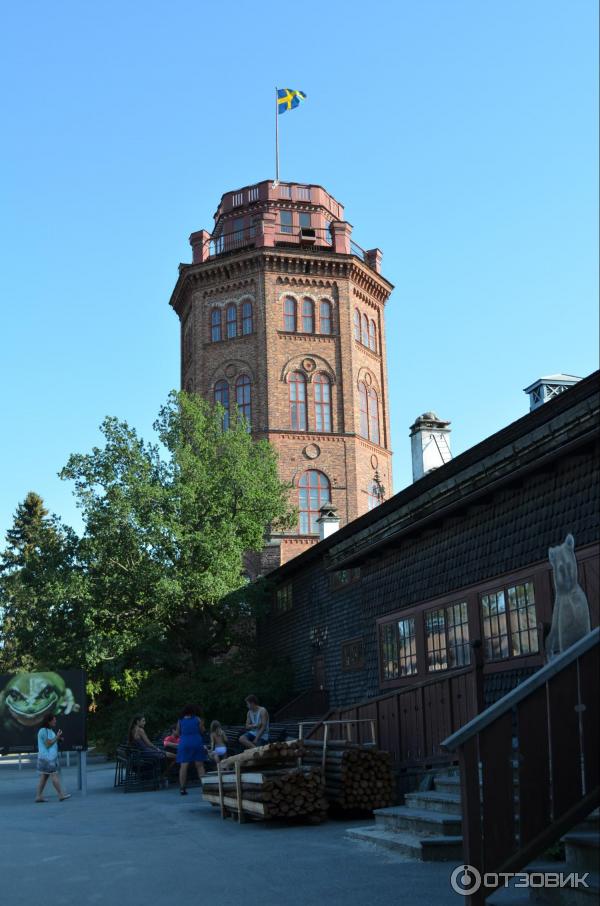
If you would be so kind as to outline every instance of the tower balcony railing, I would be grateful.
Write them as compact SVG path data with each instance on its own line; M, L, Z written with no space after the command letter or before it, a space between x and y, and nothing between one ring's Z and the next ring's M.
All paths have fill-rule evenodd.
M280 228L274 232L274 246L279 247L300 247L303 251L318 250L319 253L332 251L332 239L330 230L319 228L304 228L299 230L295 229L288 232ZM217 236L211 236L207 240L210 258L217 257L244 249L265 245L264 241L257 241L257 230L256 225L244 228L222 233ZM364 260L364 253L362 248L360 257Z
M294 249L303 253L326 254L334 253L349 254L359 259L376 272L380 273L381 253L378 248L366 251L350 238L351 226L342 222L335 222L329 227L303 227L299 229L290 225L278 223L272 218L264 220L258 219L253 223L211 235L205 231L199 231L191 235L190 240L193 250L193 263L197 264L226 255L230 255L245 249L266 248Z

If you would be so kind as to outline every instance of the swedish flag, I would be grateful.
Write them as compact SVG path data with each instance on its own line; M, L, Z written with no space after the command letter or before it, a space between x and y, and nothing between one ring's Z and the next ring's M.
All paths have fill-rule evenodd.
M277 102L278 114L282 114L288 110L294 109L300 105L301 101L305 100L307 96L304 92L298 90L294 90L287 88L277 90Z

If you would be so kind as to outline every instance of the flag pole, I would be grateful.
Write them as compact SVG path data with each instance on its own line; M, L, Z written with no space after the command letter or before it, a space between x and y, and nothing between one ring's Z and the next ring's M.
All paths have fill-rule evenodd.
M279 146L278 123L278 90L275 86L275 120L276 154L276 172L275 185L277 185L279 181Z

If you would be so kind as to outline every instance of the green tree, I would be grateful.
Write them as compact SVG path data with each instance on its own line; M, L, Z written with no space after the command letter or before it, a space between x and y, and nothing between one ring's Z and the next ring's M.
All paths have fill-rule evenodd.
M107 678L115 689L132 688L155 669L192 673L234 646L247 646L252 633L252 592L244 577L244 553L263 549L266 528L291 524L287 486L278 479L275 453L266 441L253 441L243 421L232 417L229 430L223 430L223 412L195 396L173 392L155 424L159 443L147 445L127 423L108 417L101 426L106 444L88 454L72 455L60 476L75 482L75 493L83 514L85 530L79 546L88 584L87 663L94 676Z
M78 543L74 533L48 512L41 497L30 491L23 502L17 508L12 526L6 534L7 545L0 558L0 670L11 670L38 667L66 667L82 665L84 661L85 632L82 620L82 601L85 595L85 581L77 556Z

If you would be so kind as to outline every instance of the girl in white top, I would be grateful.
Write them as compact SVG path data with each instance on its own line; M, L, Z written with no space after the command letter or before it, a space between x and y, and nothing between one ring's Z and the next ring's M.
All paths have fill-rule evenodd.
M225 757L227 753L227 737L221 725L217 720L211 721L210 730L211 748L210 753L212 760L218 764L221 758Z
M70 794L66 793L62 786L60 781L58 761L59 754L58 749L58 743L62 735L62 731L55 732L56 716L52 715L45 718L37 737L38 747L38 761L37 768L40 776L36 793L36 802L47 802L42 794L49 777L61 801L70 798Z

